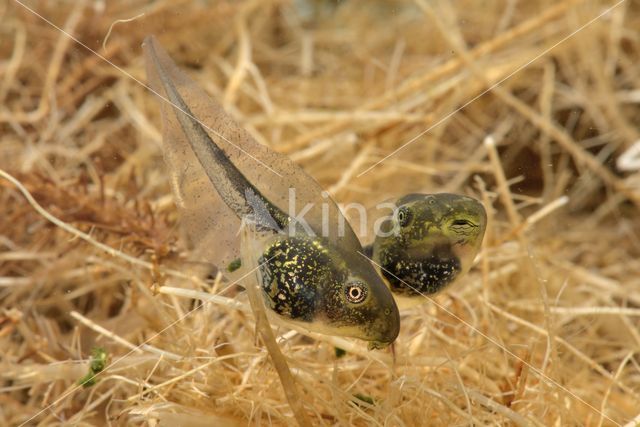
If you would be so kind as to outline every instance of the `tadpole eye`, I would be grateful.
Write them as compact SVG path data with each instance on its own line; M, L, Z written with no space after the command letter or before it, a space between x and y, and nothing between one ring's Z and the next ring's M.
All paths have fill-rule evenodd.
M349 282L345 287L345 294L346 298L349 302L354 304L358 304L362 302L366 299L367 295L367 289L363 282Z
M396 215L397 215L397 220L399 225L403 227L409 224L410 220L410 213L409 209L405 207L400 207L402 208L399 208Z

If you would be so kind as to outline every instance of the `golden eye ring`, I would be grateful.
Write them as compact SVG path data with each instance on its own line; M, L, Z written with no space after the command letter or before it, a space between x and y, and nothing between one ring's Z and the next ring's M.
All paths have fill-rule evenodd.
M345 296L348 302L353 304L357 304L362 303L366 299L368 292L366 287L364 283L360 282L349 282L345 287Z

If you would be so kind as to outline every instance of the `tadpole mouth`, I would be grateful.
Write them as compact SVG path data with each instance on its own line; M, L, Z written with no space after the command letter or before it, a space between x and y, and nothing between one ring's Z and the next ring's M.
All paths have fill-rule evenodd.
M379 350L384 349L391 345L393 343L391 342L371 341L368 344L368 350Z
M393 343L399 335L400 325L400 317L398 309L394 301L393 305L386 307L384 311L384 316L379 320L384 326L381 334L378 339L372 342L379 347L375 348L384 348Z

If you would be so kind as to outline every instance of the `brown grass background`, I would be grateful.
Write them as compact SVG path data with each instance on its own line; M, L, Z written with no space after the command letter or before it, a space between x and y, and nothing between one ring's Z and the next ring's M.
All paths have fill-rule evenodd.
M184 273L189 259L179 235L167 174L163 170L158 102L140 83L145 81L141 42L145 35L154 33L176 61L260 141L292 157L341 203L358 202L367 206L414 191L466 193L484 200L491 220L479 262L459 285L404 313L394 361L389 351L368 352L361 342L305 334L279 325L275 331L297 386L296 398L311 425L637 425L640 421L640 221L640 162L632 163L640 119L640 5L632 0L620 1L315 1L28 1L25 5L60 28L53 27L15 0L0 1L0 167L5 173L0 180L0 425L288 425L296 420L266 349L255 337L253 316L244 297L217 280L201 280ZM106 348L110 364L91 388L78 387L77 381L87 373L92 347ZM409 141L414 141L364 174L360 174ZM346 357L335 358L335 344L348 349ZM227 297L202 304L207 293ZM68 38L63 29L104 58ZM177 296L176 287L192 292Z

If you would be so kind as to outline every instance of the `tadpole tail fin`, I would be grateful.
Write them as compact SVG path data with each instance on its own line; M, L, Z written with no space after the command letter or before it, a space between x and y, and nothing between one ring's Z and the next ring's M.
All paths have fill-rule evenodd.
M261 229L275 229L279 231L284 230L289 221L289 216L264 197L260 192L229 159L223 150L214 142L201 123L194 115L176 88L165 67L175 67L174 63L153 36L147 36L143 44L147 67L147 74L150 80L155 81L152 85L157 94L172 106L175 116L200 164L223 200L240 219L251 217Z

